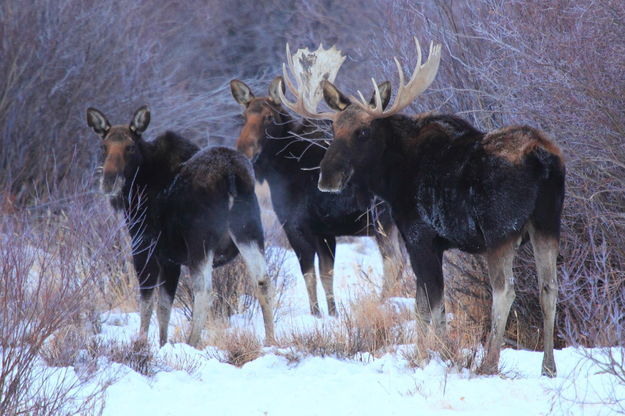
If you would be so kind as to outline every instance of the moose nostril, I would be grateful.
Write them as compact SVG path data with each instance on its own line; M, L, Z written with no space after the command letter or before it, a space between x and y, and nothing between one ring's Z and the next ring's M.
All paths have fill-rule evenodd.
M117 176L118 175L112 174L104 174L102 178L102 185L105 190L109 190L114 186Z

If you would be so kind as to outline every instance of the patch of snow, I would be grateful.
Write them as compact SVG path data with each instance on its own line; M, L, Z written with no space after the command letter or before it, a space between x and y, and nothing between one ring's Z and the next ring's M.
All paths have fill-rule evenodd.
M423 368L411 369L401 354L387 354L377 358L364 354L357 360L342 360L330 357L307 357L291 362L286 358L289 348L265 348L262 356L238 368L215 359L213 346L201 351L184 344L168 344L157 351L157 357L165 363L186 360L198 364L192 374L172 368L160 370L152 377L143 376L120 364L106 363L105 370L117 379L107 390L104 415L243 415L413 415L417 414L440 415L546 415L555 414L596 415L608 413L603 405L588 404L615 387L624 398L623 386L594 366L572 348L556 351L555 357L559 373L555 380L540 376L541 352L503 350L501 357L504 376L478 376L451 370L440 360L432 360ZM345 307L360 295L379 290L381 286L382 262L373 239L362 239L354 244L338 244L336 257L335 290L338 304ZM319 298L324 317L317 318L310 315L304 282L294 253L285 253L286 275L292 276L276 318L276 334L308 330L320 325L333 325L337 320L328 317L322 286L318 283ZM103 314L102 339L128 341L139 332L139 314L112 311ZM234 315L230 321L231 327L252 328L261 339L264 335L260 310L257 306L252 312ZM181 312L174 309L170 332L175 328L188 328L188 323ZM414 309L414 299L392 298L387 301L394 307ZM157 326L155 320L150 329L150 340L157 347Z

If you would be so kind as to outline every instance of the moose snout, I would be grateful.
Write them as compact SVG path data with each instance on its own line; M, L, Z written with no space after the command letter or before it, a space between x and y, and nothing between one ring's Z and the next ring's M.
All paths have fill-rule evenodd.
M245 155L249 160L254 161L255 157L257 156L258 150L256 143L256 140L239 140L237 143L237 150Z
M323 192L327 192L338 193L342 191L345 187L349 181L353 173L352 169L328 171L324 171L322 167L320 174L318 184L318 189Z
M116 173L104 173L101 180L101 190L106 194L110 196L114 195L118 195L121 191L123 187L124 183L124 178L120 175Z

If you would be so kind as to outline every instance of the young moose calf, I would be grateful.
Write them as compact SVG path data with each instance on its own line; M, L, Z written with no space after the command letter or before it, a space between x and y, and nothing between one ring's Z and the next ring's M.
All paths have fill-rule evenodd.
M150 122L150 113L145 105L136 111L130 124L112 126L101 112L92 108L87 109L87 124L103 139L104 159L101 183L102 191L109 197L113 207L124 211L127 227L132 239L134 266L139 280L140 294L141 336L147 336L153 305L154 290L159 288L157 313L160 329L160 345L166 344L171 308L178 283L181 264L189 267L193 281L193 313L188 344L197 346L206 320L211 300L212 268L228 263L240 252L255 283L264 319L266 343L273 343L272 289L263 254L264 243L259 208L254 191L254 175L250 164L245 157L233 150L221 147L207 148L202 150L187 140L169 131L150 142L143 140L142 135Z
M529 232L536 260L541 306L544 319L544 352L542 371L544 375L555 376L556 370L553 354L553 336L557 294L556 264L564 190L565 168L560 151L541 131L525 126L505 128L485 134L477 130L463 120L451 115L424 115L414 118L398 114L432 83L440 62L440 45L431 47L427 63L421 65L421 52L417 41L418 61L411 79L406 83L399 63L400 87L391 109L383 109L391 91L377 90L374 105L342 94L331 82L322 81L320 86L327 104L334 112L316 113L314 108L307 109L301 93L285 76L285 81L297 98L295 105L280 96L286 106L306 116L333 120L334 138L322 161L318 186L321 191L340 192L350 180L361 184L390 204L393 217L404 239L417 280L417 303L421 314L440 326L443 322L443 289L442 258L445 250L455 247L467 252L486 254L493 297L491 330L486 355L479 369L485 373L497 372L500 351L507 319L514 298L513 257L522 237ZM296 72L291 58L287 57L292 71ZM299 85L302 77L295 73Z

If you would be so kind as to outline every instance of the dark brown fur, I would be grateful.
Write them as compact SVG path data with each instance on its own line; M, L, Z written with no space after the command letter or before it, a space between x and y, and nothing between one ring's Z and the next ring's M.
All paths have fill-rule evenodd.
M325 152L325 141L324 124L306 120L302 123L295 123L282 107L276 89L281 78L276 78L269 88L269 96L256 98L245 84L237 80L230 82L234 99L245 106L243 114L245 121L237 141L237 149L253 160L258 181L268 180L273 207L289 241L297 256L307 285L312 314L319 315L314 264L315 255L319 257L320 276L326 295L329 314L337 314L333 294L333 274L336 237L346 235L375 235L384 260L385 294L393 286L397 274L396 266L391 263L398 257L397 232L391 221L388 207L384 204L369 212L374 202L370 193L360 191L357 186L350 185L340 194L325 194L317 189L318 172L317 168Z
M89 126L103 139L104 155L102 189L110 198L114 208L123 210L133 243L133 260L139 283L141 315L141 334L146 337L156 296L154 292L158 288L158 315L161 345L167 342L168 323L182 265L189 267L193 281L194 300L192 321L188 342L194 346L198 345L207 314L211 296L211 278L212 268L229 262L240 252L258 289L257 293L265 322L267 343L273 342L273 318L271 308L271 282L267 279L262 251L264 243L259 207L254 191L254 175L250 164L245 157L231 149L217 147L200 150L194 144L172 132L167 132L152 141L145 141L141 135L149 123L150 115L146 106L136 112L130 125L111 127L104 115L96 109L88 108L87 117Z
M561 152L542 132L527 126L509 127L485 135L460 118L450 115L424 114L411 118L400 115L375 118L355 104L351 104L334 119L334 141L322 159L319 189L330 191L340 190L350 178L389 203L396 223L406 244L417 280L417 304L422 315L440 326L444 318L442 260L445 249L456 248L472 253L483 253L487 256L493 293L492 326L486 354L481 367L482 371L491 373L497 370L504 328L514 296L512 265L514 249L528 232L534 248L544 320L544 341L543 374L554 376L556 369L553 353L553 332L557 294L556 263L564 189L565 169ZM324 96L345 100L345 95L333 92ZM332 90L337 88L326 82L324 88ZM327 102L331 108L339 108L338 103Z

